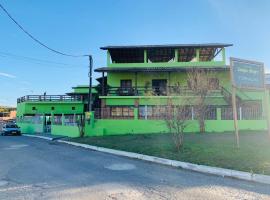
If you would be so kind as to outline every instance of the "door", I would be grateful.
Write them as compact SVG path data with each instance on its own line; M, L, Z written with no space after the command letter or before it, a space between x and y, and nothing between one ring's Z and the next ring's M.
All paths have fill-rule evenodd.
M44 125L44 133L51 133L51 116L45 116Z
M155 95L162 96L166 96L167 94L167 80L165 79L155 79L157 80L152 80L152 86L153 92Z

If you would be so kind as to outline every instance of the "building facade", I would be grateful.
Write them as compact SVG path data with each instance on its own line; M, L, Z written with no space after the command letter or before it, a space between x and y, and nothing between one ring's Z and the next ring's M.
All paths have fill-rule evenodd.
M193 90L190 76L194 73L207 73L208 92L204 102L208 108L205 117L205 130L208 132L224 132L233 130L233 117L231 103L231 95L230 68L226 64L226 50L233 46L229 44L215 43L213 44L197 44L157 45L125 46L112 46L100 47L107 53L107 66L96 68L94 72L101 73L101 77L98 79L99 85L95 87L96 96L91 117L91 122L86 120L85 127L85 135L99 135L130 134L153 133L165 133L169 131L164 120L164 114L168 111L166 106L171 105L176 109L180 106L185 106L189 115L190 124L186 131L189 132L198 132L199 128L197 116L198 111L197 104L199 97L197 93ZM243 91L237 90L237 97L238 117L240 130L262 130L266 129L266 115L264 107L265 104L264 93L256 91ZM59 115L59 119L65 119L65 114L74 114L83 115L86 109L88 86L74 88L74 93L69 93L71 99L67 101L62 101L46 102L48 106L43 114L53 116ZM36 106L30 103L18 102L18 117L20 120L20 112L24 117L27 113L33 115L41 113L30 109ZM76 104L79 107L77 112L68 111L68 113L60 112L65 110L65 105L71 106ZM57 103L60 107L59 113L50 109ZM40 104L46 104L42 100ZM29 111L23 107L28 107ZM62 128L66 125L62 123ZM39 104L35 101L35 105Z

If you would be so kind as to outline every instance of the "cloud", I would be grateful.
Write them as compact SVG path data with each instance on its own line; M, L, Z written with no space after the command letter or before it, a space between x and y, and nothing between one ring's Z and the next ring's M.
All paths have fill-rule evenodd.
M14 75L2 72L0 72L0 76L6 77L9 78L16 78L16 76Z

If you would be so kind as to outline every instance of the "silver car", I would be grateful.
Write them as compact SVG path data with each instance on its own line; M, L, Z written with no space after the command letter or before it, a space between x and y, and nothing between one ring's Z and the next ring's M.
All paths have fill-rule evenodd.
M6 124L4 125L3 126L1 131L1 135L3 136L12 135L10 136L15 135L21 135L21 132L20 127L19 127L15 124Z

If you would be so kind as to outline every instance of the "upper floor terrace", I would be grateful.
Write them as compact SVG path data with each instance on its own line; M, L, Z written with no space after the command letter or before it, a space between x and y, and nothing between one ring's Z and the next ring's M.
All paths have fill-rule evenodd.
M200 67L207 66L224 66L226 61L225 50L226 47L232 46L232 44L216 43L209 43L207 44L185 44L163 45L148 45L126 46L109 46L101 47L101 49L107 51L107 67L179 67L183 66L185 67L189 66L193 67L200 66Z

